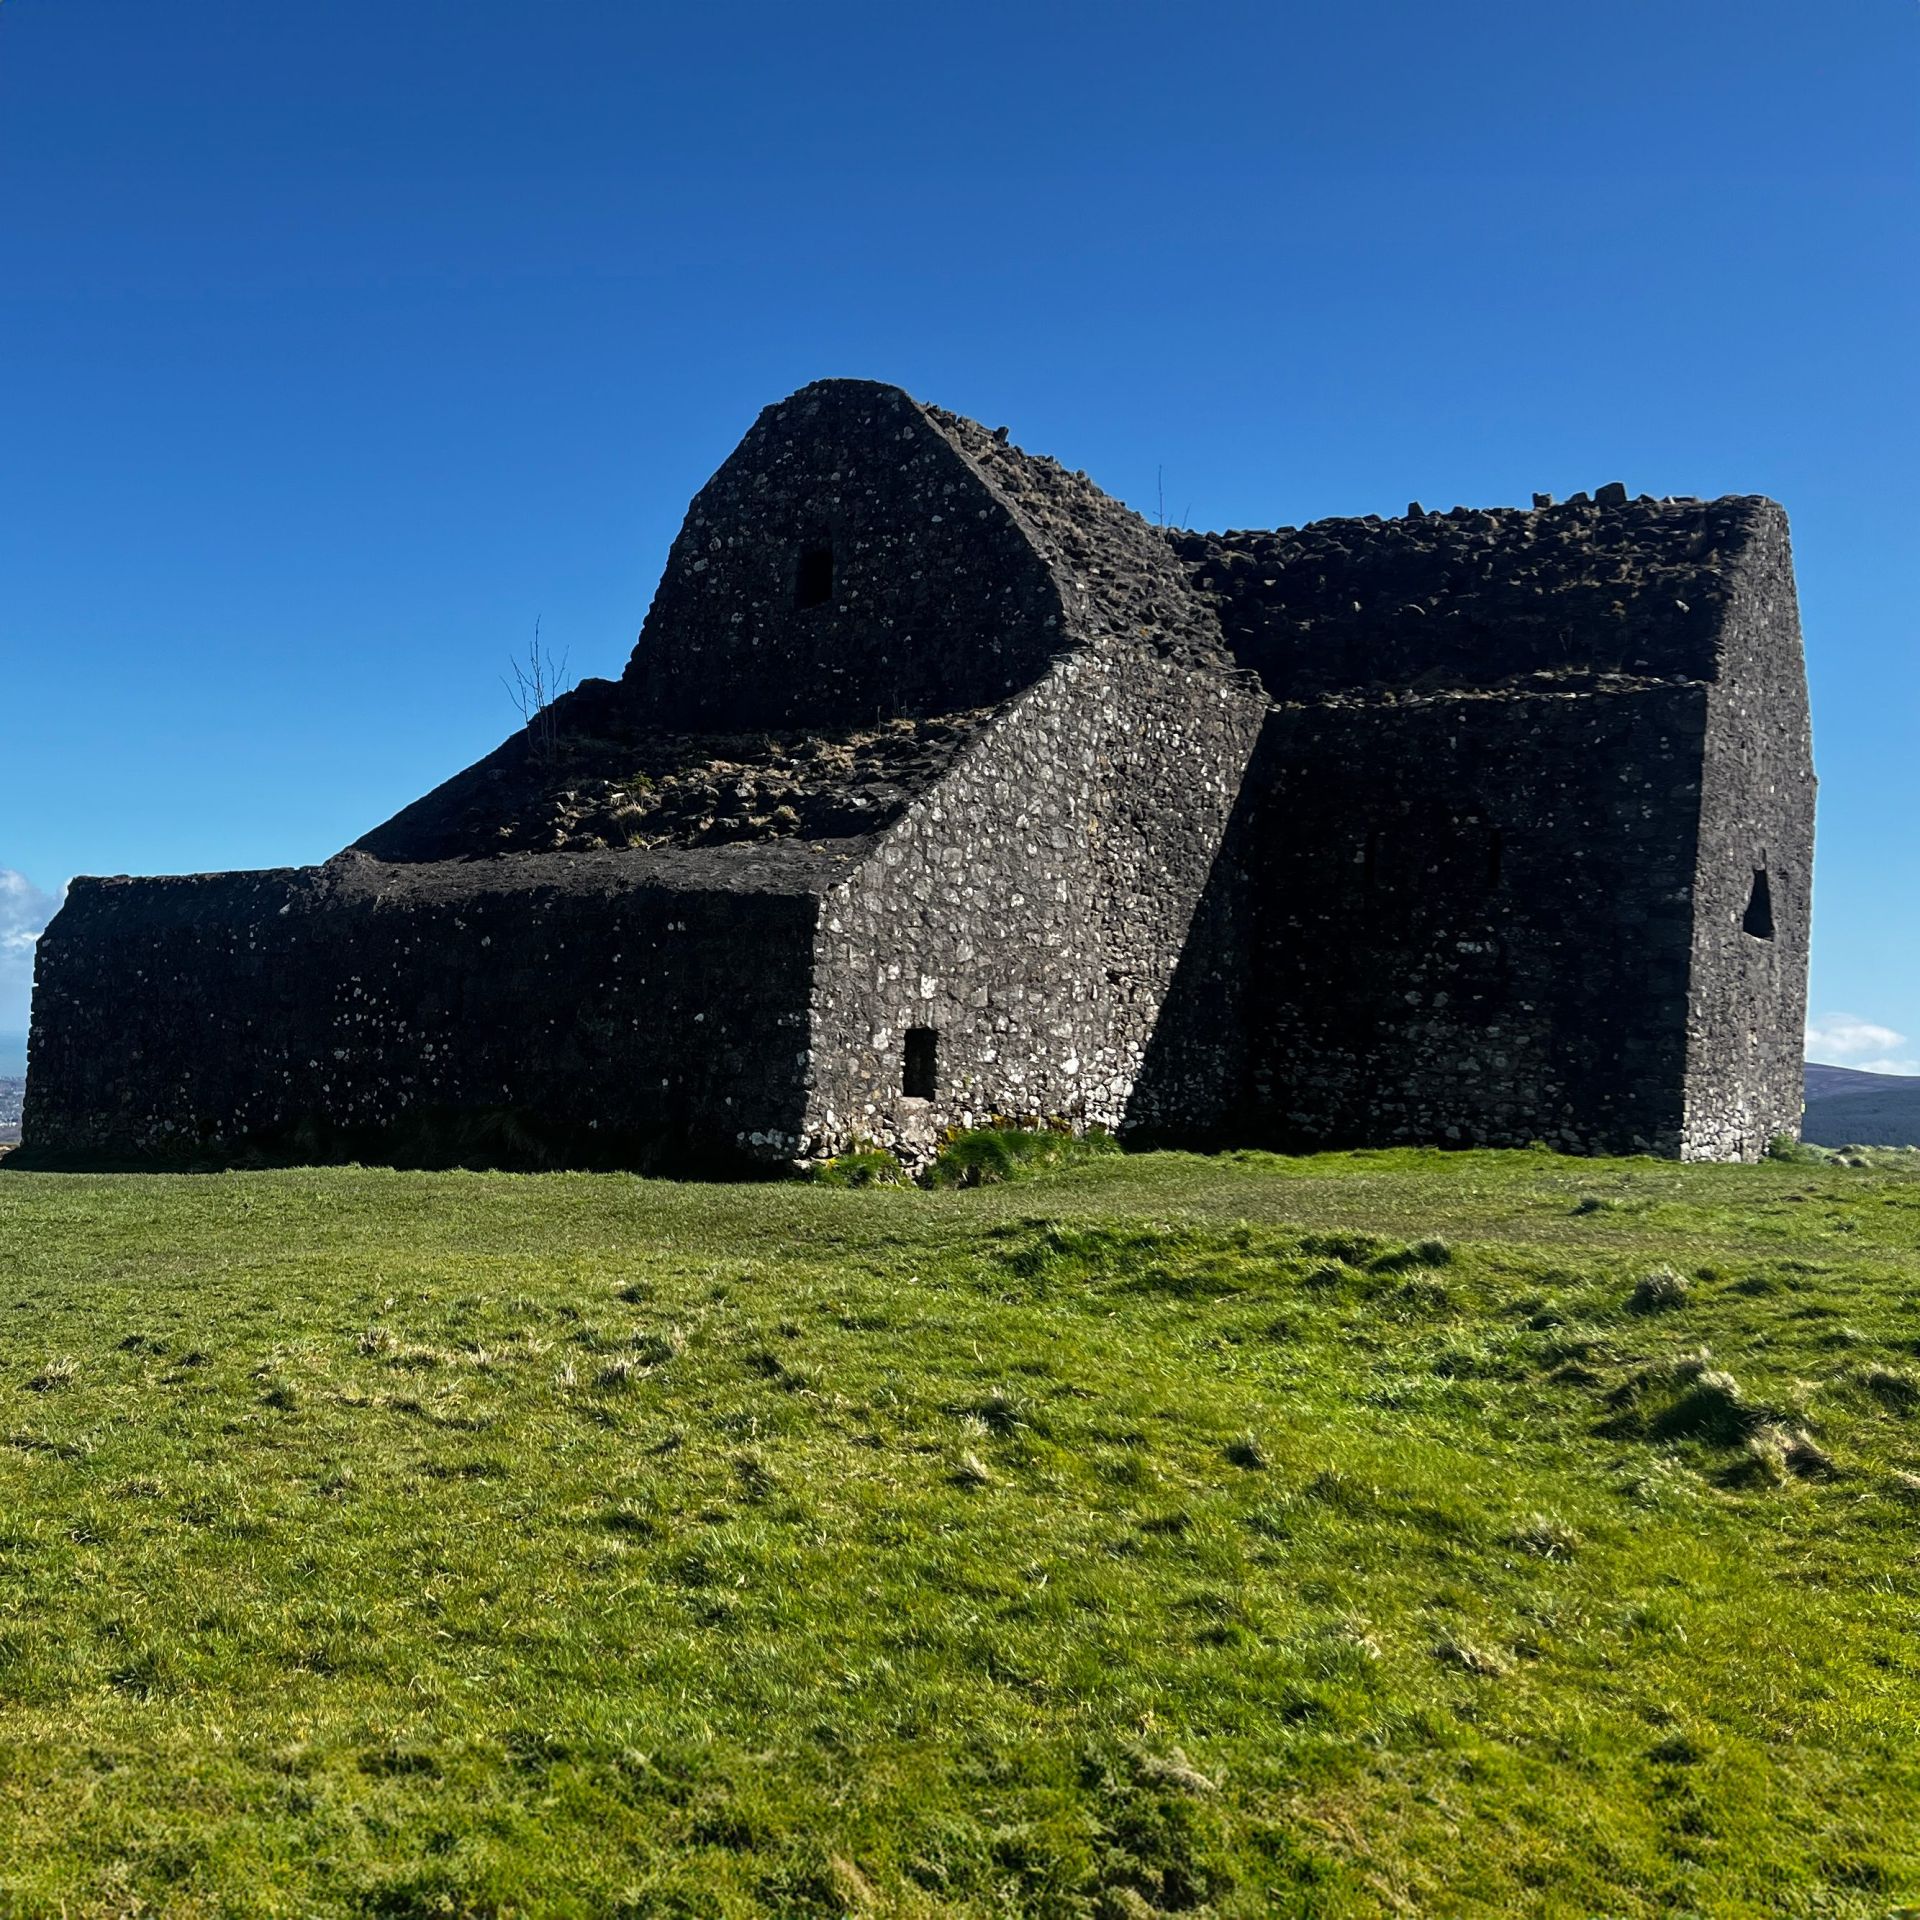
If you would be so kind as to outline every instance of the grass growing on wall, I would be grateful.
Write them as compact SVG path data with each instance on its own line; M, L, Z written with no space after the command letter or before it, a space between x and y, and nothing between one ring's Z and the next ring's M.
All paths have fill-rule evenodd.
M1113 1134L1099 1127L1078 1134L1065 1126L1024 1125L1004 1122L955 1131L945 1137L927 1171L927 1184L936 1187L972 1187L1006 1183L1064 1170L1094 1158L1120 1151Z
M1920 1504L1920 1183L1903 1163L1697 1168L1509 1153L1103 1158L1016 1185L953 1191L675 1185L616 1176L276 1172L188 1178L0 1176L0 1915L1389 1914L1881 1915L1920 1896L1920 1661L1911 1631Z

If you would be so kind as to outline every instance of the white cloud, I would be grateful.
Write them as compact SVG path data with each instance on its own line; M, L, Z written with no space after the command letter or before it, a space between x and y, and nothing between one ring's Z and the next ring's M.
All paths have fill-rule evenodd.
M24 1026L32 973L35 942L60 904L60 897L37 887L18 871L0 867L0 1027Z
M1848 1013L1831 1013L1809 1021L1806 1030L1806 1052L1810 1059L1855 1065L1866 1071L1903 1072L1920 1071L1920 1063L1889 1063L1896 1051L1907 1044L1907 1035ZM1880 1056L1871 1061L1864 1056Z

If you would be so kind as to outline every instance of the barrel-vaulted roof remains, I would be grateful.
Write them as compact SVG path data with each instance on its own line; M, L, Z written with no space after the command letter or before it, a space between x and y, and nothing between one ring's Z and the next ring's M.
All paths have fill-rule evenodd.
M893 821L943 773L992 714L1061 651L1126 638L1185 655L1219 657L1217 622L1162 536L1087 479L976 424L875 382L821 381L768 409L692 506L623 679L587 681L555 702L548 725L523 732L356 842L351 851L398 863L574 851L708 847L743 842L837 843L844 852ZM932 556L885 545L914 516L939 533L938 558L994 595L1010 548L1027 557L1024 588L1004 610L984 597L964 632L923 583ZM887 649L919 677L893 684L869 663L870 709L864 688L831 689L838 716L822 712L826 674L795 671L796 646L812 647L830 671L854 646L837 644L834 624L893 623ZM837 545L843 599L803 618L791 611L790 550L813 539ZM1007 655L985 679L962 657L944 678L927 675L929 652L976 653L989 639ZM897 603L881 603L900 578L869 587L863 607L855 567L866 551L911 578ZM754 658L757 635L739 632L742 601L769 639L765 661ZM870 489L857 470L863 460L878 474Z
M790 844L850 860L948 770L997 708L1061 651L1130 641L1178 658L1255 671L1273 700L1420 699L1448 690L1555 691L1580 683L1712 678L1730 563L1777 508L1764 499L1629 499L1618 486L1559 504L1329 519L1294 528L1207 533L1155 526L1052 457L1024 452L1006 434L881 383L828 379L769 407L692 505L623 678L587 681L555 702L546 726L521 732L348 849L389 863ZM836 549L841 593L811 617L791 612L793 551L812 541ZM924 580L935 561L978 586L975 601L942 606ZM1010 552L1025 556L1026 576L1012 587L999 580Z

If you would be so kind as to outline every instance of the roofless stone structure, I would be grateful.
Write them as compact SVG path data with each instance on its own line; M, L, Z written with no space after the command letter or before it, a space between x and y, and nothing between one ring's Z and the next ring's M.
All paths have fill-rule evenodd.
M924 1157L943 1128L1011 1115L1108 1126L1141 1140L1312 1147L1425 1141L1748 1159L1799 1120L1814 786L1786 518L1765 499L1596 499L1213 535L1156 529L1059 464L884 384L833 379L769 408L693 503L623 678L585 683L526 731L316 869L78 882L40 945L24 1135L30 1156L105 1160L267 1148L380 1156L521 1141L565 1160L668 1164L727 1157L783 1165L872 1140Z

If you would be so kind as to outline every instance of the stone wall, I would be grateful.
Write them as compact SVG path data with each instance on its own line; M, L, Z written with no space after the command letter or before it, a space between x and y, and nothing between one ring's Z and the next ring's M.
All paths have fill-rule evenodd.
M1259 794L1237 853L1251 901L1247 1115L1252 1133L1288 1147L1401 1143L1521 1145L1536 1139L1576 1153L1678 1150L1692 912L1688 903L1705 713L1704 688L1620 679L1561 694L1481 691L1385 701L1353 696L1278 709L1262 742Z
M1203 998L1177 987L1160 1055L1225 1064L1217 1104L1234 1119L1210 1132L1298 1146L1424 1141L1515 1145L1536 1138L1571 1150L1746 1158L1797 1124L1813 792L1804 680L1783 515L1765 500L1628 501L1623 497L1546 508L1329 522L1276 534L1171 535L1239 658L1261 674L1277 705L1199 927L1216 932L1187 962ZM1773 933L1761 940L1741 925L1759 871L1768 872ZM1249 973L1231 983L1236 949Z
M1086 648L1063 658L975 743L944 782L881 841L876 857L826 895L817 975L809 1132L830 1147L863 1137L924 1158L941 1128L1021 1115L1117 1129L1128 1123L1148 1048L1220 845L1266 705L1255 686L1222 670L1205 674L1139 642ZM931 1099L909 1095L904 1076L910 1028L936 1035L937 1071Z
M593 855L493 863L477 871L396 869L358 860L324 868L155 880L80 880L40 944L24 1147L47 1158L167 1156L291 1141L383 1153L386 1134L448 1114L507 1116L545 1132L565 1159L790 1158L799 1134L816 894L792 871L687 855L679 863Z
M1267 702L1226 651L1211 609L1162 535L1078 474L957 416L928 408L925 413L1049 570L1062 611L1058 652L1040 679L1010 700L933 787L880 839L877 854L826 896L818 961L809 1129L817 1151L863 1137L923 1157L942 1128L1011 1115L1127 1129L1193 1088L1193 1075L1144 1071L1170 985L1191 937ZM931 1035L937 1058L931 1098L908 1090L907 1034Z
M1784 513L1769 503L1750 518L1742 541L1728 559L1728 598L1719 675L1709 692L1694 897L1695 909L1682 1155L1693 1160L1752 1159L1776 1133L1797 1134L1803 1105L1803 1047L1811 908L1814 796L1809 716L1788 530Z

